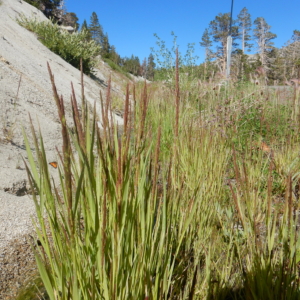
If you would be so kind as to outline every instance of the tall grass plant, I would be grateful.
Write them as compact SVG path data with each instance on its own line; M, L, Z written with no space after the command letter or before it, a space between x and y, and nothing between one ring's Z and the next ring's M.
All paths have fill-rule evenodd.
M192 85L187 97L180 76L177 56L174 86L146 85L128 86L124 109L124 125L122 130L112 121L110 89L101 99L102 112L89 111L84 101L80 114L74 92L72 92L72 107L75 129L71 131L66 123L63 99L59 97L50 67L49 71L62 128L63 149L59 153L59 184L53 182L50 176L41 133L32 132L35 148L34 153L25 134L29 163L27 167L38 217L36 230L41 246L36 248L35 252L38 269L50 299L252 299L299 299L299 265L298 212L299 188L298 119L294 120L294 131L290 131L286 125L295 113L294 107L288 106L284 109L276 104L268 91L254 85L237 89L232 85L222 86L214 82ZM102 113L101 131L97 125L97 115Z

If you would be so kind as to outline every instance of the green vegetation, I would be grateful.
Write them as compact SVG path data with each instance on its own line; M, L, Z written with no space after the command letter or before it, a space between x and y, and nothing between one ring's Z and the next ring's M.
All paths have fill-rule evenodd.
M104 33L96 14L92 14L90 26L85 21L80 32L70 35L60 31L59 26L20 18L19 23L38 34L39 39L53 51L78 68L82 57L84 72L90 73L94 65L93 57L100 53L111 68L120 72L126 70L133 74L166 81L127 87L123 126L114 125L111 109L120 106L121 100L111 98L109 83L106 98L101 100L102 129L98 127L98 112L89 109L81 94L82 106L80 111L74 93L72 99L73 125L67 125L63 100L54 92L62 129L63 146L58 162L59 184L52 181L41 134L37 135L32 126L32 135L35 151L24 133L29 162L27 169L37 213L36 231L40 245L34 245L36 260L40 276L35 283L40 287L40 278L50 300L85 299L143 299L214 299L218 300L245 299L300 299L299 207L300 173L299 141L300 127L299 109L300 91L296 84L285 93L264 87L267 76L277 81L280 70L293 74L299 71L297 56L288 64L276 59L284 52L276 53L271 41L276 36L269 31L270 27L263 18L255 19L255 37L260 40L263 30L268 32L256 60L250 62L244 52L252 46L250 37L251 21L249 12L244 8L238 16L238 25L233 28L233 41L242 40L242 48L234 52L231 81L222 81L226 57L225 47L229 23L229 14L219 14L204 32L201 44L206 50L206 62L197 67L193 44L189 44L186 56L181 56L176 49L176 35L172 50L167 49L164 42L156 34L158 47L141 66L138 56L121 59ZM299 40L300 33L295 29L292 46L284 51L293 51ZM31 286L20 294L19 299L33 298ZM257 85L246 83L254 71ZM53 91L56 91L54 78L49 68ZM214 42L221 51L211 51ZM77 22L76 15L70 15L70 21Z
M40 6L40 3L36 1L32 0L24 0L24 1L33 6L37 8L41 7Z
M36 276L36 277L28 279L27 285L22 288L19 292L15 300L38 300L42 299L45 300L49 300L49 298L46 292L42 281L40 276Z
M206 61L198 67L193 44L189 44L185 56L178 53L175 34L172 50L167 49L164 41L156 35L158 50L153 49L147 60L141 64L138 57L121 58L103 30L96 13L92 14L89 25L85 22L77 33L70 35L49 22L40 23L23 17L18 21L21 25L34 32L47 47L78 68L82 59L84 73L91 73L94 66L94 57L100 54L112 69L124 74L128 72L164 82L127 86L123 126L114 125L111 109L119 108L123 100L112 98L109 83L106 98L101 100L101 130L99 126L98 112L89 109L81 94L82 106L80 110L73 92L72 99L73 125L67 125L63 100L54 94L62 129L63 146L58 162L59 184L52 181L41 135L37 135L32 126L32 135L35 151L24 133L29 162L27 169L37 213L36 231L40 245L34 245L36 261L40 276L35 283L42 291L38 296L53 300L82 299L143 299L214 299L218 300L245 299L300 299L299 205L300 175L299 139L300 129L299 107L300 93L297 83L285 93L265 87L267 79L282 81L282 74L299 75L299 31L295 29L291 44L282 50L275 49L271 41L276 37L263 17L257 18L251 39L251 16L245 7L233 23L232 34L235 49L233 53L231 80L225 81L226 43L230 21L229 14L218 14L205 30L200 45L206 49ZM251 59L244 52L251 47L253 38L260 42L259 55ZM34 298L32 286L20 292L19 299ZM74 13L65 14L65 22L77 25L78 19ZM53 74L49 70L54 92L56 91ZM256 84L250 84L251 78Z
M117 69L117 65L119 67L118 70L123 69L124 72L124 70L122 67L120 55L116 52L116 50L114 46L110 44L108 35L106 32L104 35L104 30L102 26L99 22L98 16L97 16L96 12L93 12L90 18L90 23L88 26L86 21L85 19L81 27L81 30L87 30L89 34L89 38L95 41L101 48L100 53L102 58L108 60L112 62L115 69Z
M58 19L59 14L60 16L61 9L60 11L60 6L63 1L61 0L23 0L26 2L35 7L39 9L49 18L53 18Z
M104 61L109 65L111 69L120 73L124 75L130 79L131 78L129 74L122 69L121 67L111 60L107 58L103 58L103 62Z
M44 150L42 136L37 136L32 127L35 155L26 135L25 140L29 162L28 171L38 218L36 229L40 244L35 253L39 272L50 299L280 299L299 299L300 285L298 268L300 261L298 227L300 165L299 154L299 92L297 88L287 94L284 104L278 91L255 85L235 86L230 82L222 86L212 82L200 82L179 72L177 58L174 85L164 86L159 83L128 88L124 108L124 124L122 128L112 125L110 88L102 104L102 130L97 126L97 112L89 111L84 101L80 115L75 95L71 98L75 128L70 129L66 123L63 101L54 93L62 128L63 149L58 160L60 184L53 184L48 170L49 164ZM53 86L54 80L49 68ZM134 101L128 101L131 94Z
M24 16L18 19L18 23L23 26L27 29L36 33L40 41L52 51L60 56L65 60L76 68L80 69L80 60L82 59L84 73L88 74L92 73L95 63L94 59L100 52L100 47L92 40L88 40L88 31L82 30L82 31L71 34L61 29L57 24L53 24L50 22L39 22L34 19L29 19Z

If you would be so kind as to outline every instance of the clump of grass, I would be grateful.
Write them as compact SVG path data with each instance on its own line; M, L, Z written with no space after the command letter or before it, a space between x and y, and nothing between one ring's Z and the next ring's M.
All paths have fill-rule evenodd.
M21 16L17 21L22 26L31 31L36 33L40 41L52 51L60 56L69 63L78 69L80 69L80 61L82 58L83 71L87 74L91 74L96 63L95 58L100 52L100 46L94 41L89 39L87 30L84 30L70 34L60 28L57 24L53 24L49 21L45 22L39 22L35 19L31 19Z
M36 276L33 278L31 278L31 280L26 286L22 287L15 299L16 300L38 300L42 299L45 300L49 300L49 298L45 290L44 285L40 276Z
M208 84L204 93L200 86L192 85L190 102L184 92L186 82L181 81L177 63L174 85L162 89L145 84L127 88L124 106L124 125L121 132L113 121L110 83L105 97L101 97L102 131L97 125L97 111L88 111L82 92L82 114L80 114L74 91L72 91L72 108L75 130L70 130L66 122L64 102L57 92L52 73L49 69L55 99L62 128L63 149L59 153L59 166L60 186L55 185L50 178L42 137L32 131L36 154L35 159L26 136L25 141L30 166L27 167L30 182L37 195L33 193L38 219L36 229L41 245L36 251L36 260L41 277L50 299L257 299L299 299L299 253L297 196L299 192L298 160L295 150L299 146L298 131L289 132L283 124L294 112L289 108L281 114L271 102L270 107L262 105L261 112L264 117L259 125L249 122L248 127L243 127L247 113L256 105L261 105L264 96L256 86L236 90L233 85L218 86L214 83ZM262 137L270 137L268 147L260 147L259 133ZM270 129L280 118L283 129L279 133ZM281 141L290 134L288 145L284 148ZM254 132L253 139L246 139ZM278 202L283 203L279 211Z

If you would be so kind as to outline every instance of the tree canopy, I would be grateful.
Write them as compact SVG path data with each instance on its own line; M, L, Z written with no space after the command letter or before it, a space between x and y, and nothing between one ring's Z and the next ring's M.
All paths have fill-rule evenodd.
M245 49L247 49L249 52L254 44L248 42L251 41L251 35L249 34L252 26L251 17L246 7L244 7L238 15L237 23L238 25L239 38L243 41L241 43L243 53L245 53Z

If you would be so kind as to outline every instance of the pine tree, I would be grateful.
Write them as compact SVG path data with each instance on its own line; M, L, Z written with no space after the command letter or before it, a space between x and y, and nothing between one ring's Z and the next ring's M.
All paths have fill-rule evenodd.
M203 34L201 39L200 46L204 47L205 49L205 55L204 72L204 77L206 77L207 71L207 65L208 63L211 59L213 55L212 54L212 50L209 48L212 46L212 42L210 38L209 30L206 28Z
M101 53L102 57L107 58L111 57L110 56L111 48L109 41L108 34L106 33L103 37L102 41L102 45L100 46L102 46Z
M300 40L300 31L298 30L294 30L293 33L292 40L295 42L299 42Z
M292 37L279 52L280 57L284 58L282 65L282 73L285 80L289 80L296 77L296 78L300 78L300 31L296 30L294 30Z
M123 67L123 69L128 72L136 76L142 75L140 73L141 68L139 58L136 56L132 55L131 58L126 58L128 57L123 58L123 63L122 61Z
M240 37L242 40L242 50L244 54L246 48L249 52L254 44L248 43L251 39L250 33L251 29L251 17L246 7L244 7L238 15L238 17L237 22L239 27L238 28Z
M295 68L292 69L294 69L296 73L294 77L298 77L296 78L300 79L300 32L299 30L295 30L294 29L292 38L293 42L293 45L295 49L294 54L294 60L293 65L294 63Z
M140 76L141 74L140 75L141 67L139 57L132 55L131 59L133 62L133 70L132 70L133 72L132 73L136 76Z
M81 30L88 30L88 26L86 20L84 20L81 26Z
M148 55L147 68L147 73L146 78L149 80L154 80L154 76L155 70L156 65L154 61L154 57L152 53L150 53L149 57Z
M41 3L43 7L42 11L43 11L44 13L48 18L52 17L56 17L56 16L58 13L58 9L60 6L61 0L40 0Z
M143 61L143 62L140 68L140 70L141 68L140 73L143 78L147 78L147 61L145 57Z
M240 81L242 81L249 80L250 74L254 72L257 67L253 61L253 59L249 59L248 55L243 53L242 49L237 49L233 52L232 57L231 70L231 74L235 77Z
M104 35L103 33L103 29L99 22L97 14L94 12L93 12L90 19L90 24L88 28L90 32L91 36L91 38L97 42L98 44L102 46L103 44Z
M205 61L209 61L211 57L211 51L210 47L212 46L212 42L210 38L209 32L210 31L206 28L203 34L201 39L200 46L204 47L205 49Z
M278 36L270 31L271 26L267 24L266 20L262 17L258 17L254 22L255 27L253 31L253 34L258 46L260 61L263 68L268 69L269 60L268 55L270 51L274 48L272 40Z
M60 11L61 2L64 2L61 0L26 0L24 1L36 7L42 11L48 18L52 17L53 18L57 21L59 20L61 14Z
M274 47L273 49L269 51L269 61L271 62L270 66L270 70L268 70L268 80L272 82L270 83L273 85L278 85L278 82L284 82L285 79L283 70L284 66L283 65L286 60L286 58L282 57L280 54L280 50Z
M82 23L80 31L87 31L87 41L90 41L92 39L91 34L88 27L86 20L85 19L83 23Z
M118 65L120 65L121 60L120 56L116 51L115 45L114 47L112 44L111 48L110 57L109 56L110 60L111 60Z
M216 16L214 20L210 22L209 27L209 33L212 37L214 42L218 43L217 50L215 54L215 56L219 59L221 72L225 72L226 67L227 53L227 40L230 28L230 13L226 13L224 14L220 13ZM231 35L233 42L233 46L234 46L238 45L234 42L237 38L238 36L238 29L235 25L234 27L235 22L233 19L232 24Z

